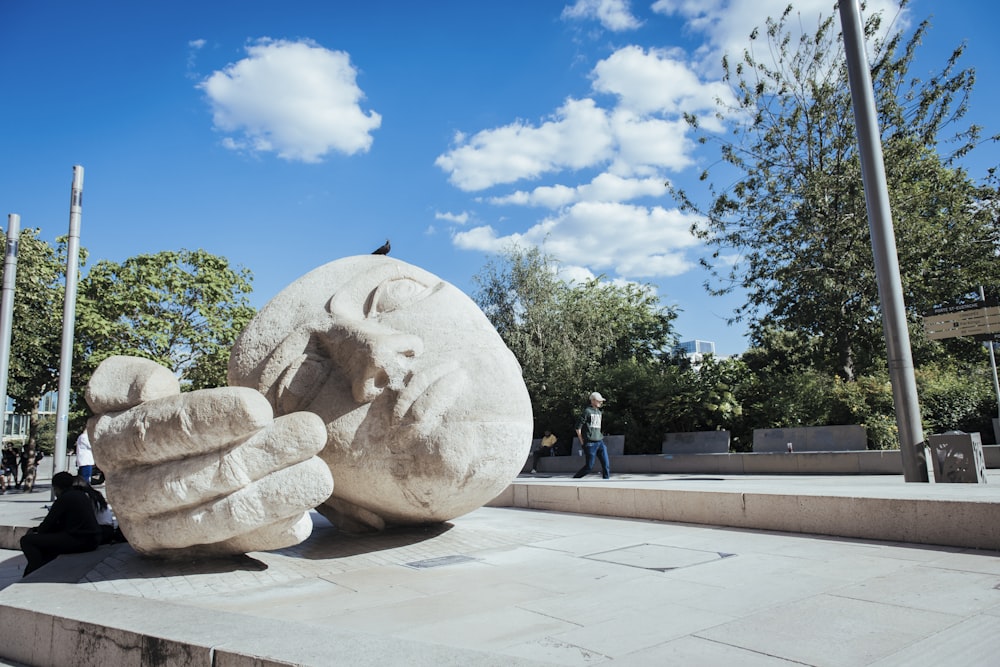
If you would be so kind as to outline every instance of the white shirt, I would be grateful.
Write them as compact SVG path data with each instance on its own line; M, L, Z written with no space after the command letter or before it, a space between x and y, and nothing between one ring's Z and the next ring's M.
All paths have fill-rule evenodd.
M94 460L90 441L86 431L80 434L75 444L76 452L76 458L77 466L94 465Z

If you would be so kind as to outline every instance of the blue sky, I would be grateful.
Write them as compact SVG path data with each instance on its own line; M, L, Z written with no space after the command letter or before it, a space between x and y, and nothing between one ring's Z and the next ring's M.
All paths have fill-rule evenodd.
M679 338L714 340L721 355L742 352L744 330L724 324L738 298L708 297L697 259L703 254L662 183L692 183L710 156L699 153L680 117L683 112L706 114L723 89L718 66L722 52L740 52L752 27L781 12L788 0L543 0L402 2L258 1L87 2L0 0L0 214L19 213L22 227L38 227L49 241L67 232L73 164L85 167L81 242L93 262L167 250L204 248L252 271L257 308L307 270L343 256L367 253L391 237L394 256L430 270L471 294L474 276L505 242L537 244L562 261L567 278L596 275L655 284L665 304L679 307ZM963 63L979 72L970 117L990 134L1000 131L995 115L1000 88L995 31L1000 11L993 0L942 3L914 0L900 16L893 0L871 0L866 11L883 10L905 29L930 16L934 25L911 74L926 77L963 40L969 44ZM834 9L832 0L795 2L806 27ZM967 165L975 178L996 162L996 147L987 145Z

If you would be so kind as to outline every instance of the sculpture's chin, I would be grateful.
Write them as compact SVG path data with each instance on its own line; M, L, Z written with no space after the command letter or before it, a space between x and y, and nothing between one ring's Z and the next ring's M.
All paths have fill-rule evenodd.
M530 450L532 424L527 418L520 421L450 423L432 439L427 438L416 427L396 430L392 442L355 442L349 447L327 447L320 455L328 464L336 482L331 500L321 512L335 523L334 514L375 529L381 529L382 525L419 524L446 521L474 510L490 501L503 491L518 474Z

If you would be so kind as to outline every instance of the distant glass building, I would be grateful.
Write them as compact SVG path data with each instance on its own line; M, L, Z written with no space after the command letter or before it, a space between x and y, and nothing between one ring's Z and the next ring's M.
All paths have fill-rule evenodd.
M691 340L679 343L675 348L675 351L689 356L710 354L715 355L715 343L711 341L697 340Z
M28 438L29 422L29 415L15 413L13 407L13 400L7 397L4 404L2 442L23 442ZM57 392L51 392L43 397L39 403L39 414L55 414L57 410Z

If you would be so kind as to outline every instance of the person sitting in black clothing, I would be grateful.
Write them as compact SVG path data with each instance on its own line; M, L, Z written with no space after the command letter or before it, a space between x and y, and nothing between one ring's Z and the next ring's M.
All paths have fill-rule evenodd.
M99 546L100 532L90 495L74 486L74 475L64 471L55 474L52 479L55 500L41 524L20 539L21 549L28 561L23 574L26 576L62 554L78 553L92 551Z
M111 544L117 541L125 541L117 538L120 533L116 526L113 513L105 497L97 490L92 487L83 476L76 475L72 486L85 492L91 500L99 528L101 545Z

